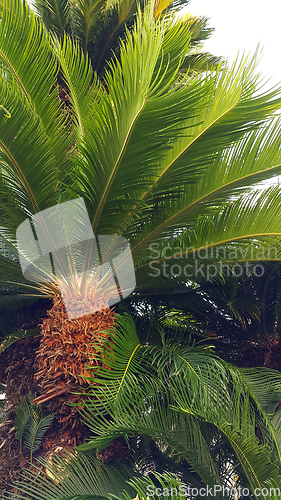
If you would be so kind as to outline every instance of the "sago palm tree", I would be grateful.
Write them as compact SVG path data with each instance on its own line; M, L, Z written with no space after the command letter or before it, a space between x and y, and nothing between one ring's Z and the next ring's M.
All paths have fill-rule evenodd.
M136 289L127 300L143 306L147 292L172 291L186 286L186 281L195 278L199 265L200 273L206 273L206 265L218 266L242 260L250 243L254 251L249 260L261 262L261 245L264 259L279 258L279 202L281 194L277 186L245 195L255 183L280 174L280 124L274 113L281 105L278 89L259 94L254 61L242 61L233 67L201 75L181 72L190 49L190 36L187 23L174 15L154 17L154 5L139 7L135 22L121 39L117 56L112 55L99 79L79 41L70 35L56 36L20 1L7 0L3 3L0 36L0 52L2 73L0 93L1 113L0 131L1 173L0 183L2 304L5 308L17 301L24 305L30 301L46 298L52 301L39 329L12 334L1 344L3 365L9 367L2 377L7 383L7 394L16 407L22 394L36 391L35 403L44 404L55 417L42 445L44 453L84 442L86 430L75 407L66 406L68 401L84 404L79 389L89 387L89 366L101 365L92 341L109 337L105 331L115 323L115 311L109 307L72 320L68 318L60 292L59 277L52 271L37 283L23 278L15 232L21 224L45 210L79 198L84 200L92 231L97 235L121 235L129 241L136 274ZM68 275L67 284L74 298L88 296L95 302L93 291L98 284L92 280L86 287L78 271ZM70 249L67 262L74 269L80 266L81 252ZM57 85L59 78L67 90L70 105L62 106ZM23 338L28 335L35 336L29 353ZM11 355L6 347L21 338ZM202 257L201 249L219 249ZM59 220L52 234L59 234ZM4 455L7 449L4 444L0 451Z

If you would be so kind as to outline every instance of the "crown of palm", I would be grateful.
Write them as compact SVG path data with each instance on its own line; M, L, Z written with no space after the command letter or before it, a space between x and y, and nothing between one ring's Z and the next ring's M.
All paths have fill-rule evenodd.
M84 197L93 231L97 234L120 234L129 240L136 270L137 292L168 290L183 284L185 278L166 276L161 272L157 277L151 271L151 244L157 244L160 266L167 262L184 268L187 262L194 266L193 256L203 247L241 249L241 255L250 241L268 247L278 244L280 234L279 215L280 190L277 186L245 196L252 184L280 174L280 119L273 117L281 102L277 89L257 95L257 78L255 74L255 61L242 61L230 69L222 69L202 75L180 72L190 55L190 26L197 44L201 26L174 17L173 12L163 16L157 14L165 4L147 6L142 14L139 7L125 2L110 4L78 4L72 8L72 3L36 4L50 32L25 5L8 1L4 3L1 21L0 50L3 75L0 85L2 109L0 131L1 163L1 223L3 288L23 294L52 294L52 285L46 283L43 290L23 279L17 260L15 232L19 224L29 216L63 201ZM119 39L118 53L107 60L101 80L91 66L96 67L88 49L92 39L91 30L103 13L116 8L120 16L118 27L123 29L123 38ZM59 80L63 81L69 100L69 106L62 105L57 88ZM89 30L86 45L79 34L83 16L88 18ZM124 24L134 10L136 23L126 28ZM184 248L180 258L174 249ZM106 53L103 46L99 53Z

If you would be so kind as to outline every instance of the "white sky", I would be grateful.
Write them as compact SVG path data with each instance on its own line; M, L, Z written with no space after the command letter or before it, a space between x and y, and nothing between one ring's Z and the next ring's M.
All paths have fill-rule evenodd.
M281 13L281 0L268 0L263 2L260 0L190 0L189 5L185 8L186 12L196 15L204 16L209 18L208 27L215 28L209 40L204 43L204 49L216 56L222 56L228 59L230 63L234 61L239 50L240 55L249 53L253 55L258 45L260 50L259 52L261 56L257 70L264 78L265 76L263 89L269 89L278 83L281 88L281 29L280 25ZM281 183L281 175L271 180L265 181L258 185L266 188L270 185L277 183Z
M268 78L272 77L266 88L270 88L275 84L280 83L281 87L281 30L280 26L281 12L281 4L280 0L268 0L263 2L259 0L191 0L185 11L195 15L203 15L209 18L208 26L215 29L209 40L204 44L205 50L214 54L214 55L227 57L232 62L235 58L238 51L253 54L258 44L263 48L261 61L259 65L259 71Z

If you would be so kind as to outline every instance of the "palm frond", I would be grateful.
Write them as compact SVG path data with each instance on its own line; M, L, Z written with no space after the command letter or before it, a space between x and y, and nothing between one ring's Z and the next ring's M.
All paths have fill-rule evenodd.
M90 105L89 100L94 95L95 95L96 78L91 89L90 89L92 81L92 72L89 59L86 54L83 53L77 42L66 35L61 41L53 35L53 44L59 63L61 67L62 77L69 91L69 96L73 109L73 117L77 124L78 133L81 138L85 138L84 119Z
M135 490L125 482L130 478L127 468L121 464L113 466L104 464L98 459L93 456L89 456L73 451L65 450L59 454L54 454L48 459L42 457L37 459L38 465L33 465L36 475L30 470L25 470L25 477L21 478L17 483L18 493L10 494L3 494L5 499L11 498L19 500L25 499L27 495L35 500L55 500L69 498L74 499L82 497L89 498L93 496L109 498L109 495L122 495L122 491L127 491L131 495ZM43 465L45 472L41 471Z
M17 332L13 333L13 334L8 336L0 345L0 355L5 350L12 344L20 339L32 336L40 335L40 330L38 329L31 329L29 330L24 330Z
M154 12L153 14L155 18L159 15L166 9L170 6L171 3L174 3L170 0L156 0L154 6Z
M105 367L95 374L95 385L90 388L88 394L89 398L81 411L84 422L90 427L95 435L90 442L78 447L82 451L89 451L94 448L104 448L116 437L133 433L148 435L169 447L171 457L181 455L196 470L204 484L219 484L218 472L200 428L200 422L204 422L217 428L232 450L241 469L241 480L246 481L253 492L255 487L260 487L269 476L277 480L280 471L278 464L279 456L278 445L272 426L260 404L238 369L226 364L206 350L205 346L194 346L184 347L171 343L162 348L143 346L143 359L139 359L138 364L131 361L136 352L136 341L133 345L124 335L124 329L128 328L129 338L132 337L130 322L119 318L118 323L123 326L121 336L117 330L110 334L117 347L110 343L109 349L104 348L101 354L104 364L110 367L111 385L107 380ZM120 355L122 342L127 349L131 346L120 368ZM158 377L152 371L144 373L141 364L157 369ZM256 436L256 423L262 431L262 443ZM274 381L275 373L268 370L268 379ZM117 388L126 381L126 389L123 393ZM255 372L249 372L249 377L255 384ZM109 412L110 420L103 414ZM116 398L118 392L118 403Z
M33 0L31 4L35 7L36 11L42 20L45 26L48 30L51 29L58 35L62 36L64 35L64 31L68 26L70 19L71 12L70 7L70 2L63 0Z
M23 435L26 427L30 419L31 413L30 405L28 403L26 398L24 397L21 402L17 409L15 420L16 433L18 438L20 441L20 453L22 453L22 447Z
M78 40L83 50L84 54L88 53L91 60L94 64L95 57L97 53L97 46L102 39L103 41L103 31L107 23L108 16L110 16L111 9L107 7L107 3L103 0L80 0L72 7L72 28L75 39Z
M155 484L159 485L159 489L166 492L170 493L169 496L172 500L176 500L179 498L178 495L184 495L185 491L184 487L177 476L173 474L165 473L161 474L157 473L153 473L152 477L140 478L128 481L133 487L137 496L133 499L146 500L150 498L154 500L159 497L155 492L156 488ZM126 492L122 497L119 497L118 500L132 500ZM117 499L118 498L114 496L113 498ZM148 497L147 493L149 493L149 497Z
M58 500L106 500L106 497L104 497L93 495L74 495L76 496L72 496L60 498L56 499Z
M186 56L182 65L179 71L184 73L189 72L194 72L196 73L201 72L214 71L222 61L218 58L209 53L205 52L199 52L201 53L191 54Z
M107 8L105 11L106 18L101 33L103 40L102 47L97 58L93 62L93 67L95 71L99 72L104 64L110 53L110 50L124 29L124 23L130 19L137 10L137 5L135 0L114 0L107 3Z
M277 405L281 400L281 375L278 371L266 368L254 368L250 369L244 368L239 368L242 378L250 389L255 398L258 400L260 405L266 410L267 406L273 404Z
M55 158L53 154L50 141L46 140L46 133L35 114L30 110L28 105L16 90L14 86L8 87L1 80L0 94L1 100L10 110L11 118L2 117L1 123L0 156L1 166L0 189L1 203L0 207L4 221L8 224L11 230L13 226L19 223L19 215L22 214L22 218L56 202L57 196L54 186L55 178ZM31 167L36 164L36 171ZM9 191L9 200L6 198ZM7 120L10 121L7 127Z
M84 148L84 157L80 164L75 179L79 177L82 188L78 194L89 200L88 205L94 230L118 232L118 222L114 213L123 213L126 222L126 216L131 210L135 211L136 202L142 191L152 185L157 174L156 167L165 150L169 152L172 142L182 135L183 126L181 120L182 113L191 118L197 115L198 106L203 105L207 94L211 88L211 83L207 82L198 93L198 86L193 82L188 88L179 86L169 93L158 90L162 77L156 78L158 72L157 65L161 65L164 57L163 79L171 65L166 61L172 48L173 39L168 37L162 40L161 30L164 22L151 19L149 9L146 9L144 17L138 14L138 22L131 33L127 33L126 43L121 42L120 59L110 63L108 72L104 78L107 94L101 89L97 96L100 106L94 106L88 120L88 136ZM178 80L177 67L181 58L171 62L172 71L168 78L169 88ZM173 30L177 40L183 40L181 45L188 44L189 36L181 38L182 30ZM108 212L112 221L111 228L103 225L102 220L107 220ZM109 140L112 146L109 152L106 145ZM151 162L151 169L147 170L147 161ZM97 172L99 172L99 182L97 186ZM190 180L194 174L193 170L189 176ZM130 175L128 178L128 166L130 166Z
M68 156L72 141L70 130L65 127L65 118L61 110L61 106L56 88L58 69L56 58L51 46L49 38L42 25L29 7L18 0L15 2L8 0L4 2L1 18L0 57L2 72L6 75L5 84L12 83L12 90L18 89L30 110L36 114L37 121L40 121L51 142L54 155L61 171L69 168ZM12 110L9 102L5 107L12 117ZM19 52L23 57L18 57Z
M15 426L17 431L17 435L20 440L20 449L22 452L22 443L28 449L30 450L30 459L32 464L33 452L39 448L43 437L50 425L54 417L52 414L43 416L42 408L35 404L32 404L33 396L30 392L28 400L24 397L21 402L17 410L15 420Z
M223 155L213 151L207 160L208 148L207 144L203 146L204 131L198 138L198 147L200 141L200 151L206 153L205 159L199 159L200 153L197 149L196 158L200 161L201 177L193 184L184 176L189 176L192 163L191 156L186 163L184 151L179 155L176 163L171 162L171 172L165 168L163 178L159 177L155 190L149 195L141 197L148 203L150 199L153 207L153 217L146 216L146 223L142 230L142 239L136 237L132 242L134 258L138 260L141 248L144 254L149 244L157 242L161 235L161 239L175 236L176 232L184 231L188 227L193 227L194 223L199 216L213 207L227 201L233 193L237 195L242 186L246 189L263 178L269 178L280 170L279 148L275 146L274 138L279 137L277 131L281 125L277 121L258 134L253 133L242 136L242 142L238 142L237 146L225 151ZM219 116L218 121L211 127L206 127L206 140L210 132L213 138L212 145L216 143L215 135L216 127L220 128L219 138L223 141L223 132L219 124ZM263 154L265 143L269 146L268 153L273 155L271 164ZM240 160L244 153L249 155L249 163ZM190 138L191 142L190 149L197 148L195 139ZM174 169L177 163L180 169L180 179ZM226 109L222 121L226 124L228 113ZM226 125L225 131L229 139L231 134ZM257 143L254 148L260 147L259 151L253 149L253 142ZM208 165L204 174L202 170L205 164ZM220 172L220 175L212 175L215 170ZM229 109L229 119L234 112ZM181 201L177 196L181 189ZM210 241L208 234L204 241ZM165 177L169 184L165 186ZM186 155L188 155L189 148L186 148ZM252 151L252 158L248 148ZM250 104L255 104L253 99ZM217 181L221 184L218 188ZM207 124L205 119L204 128ZM206 197L208 201L205 206ZM135 233L131 232L133 238ZM163 194L160 193L163 187ZM164 214L167 208L167 215ZM194 170L197 165L193 165Z
M26 448L30 450L30 459L32 463L33 452L37 450L41 443L43 437L50 425L54 417L52 414L47 415L43 417L41 407L39 411L33 404L32 412L30 416L30 420L26 426L24 434L24 444Z

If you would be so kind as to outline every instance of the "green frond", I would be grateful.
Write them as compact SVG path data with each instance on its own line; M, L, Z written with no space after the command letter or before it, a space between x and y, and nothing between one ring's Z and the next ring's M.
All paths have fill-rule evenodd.
M169 493L169 498L172 500L178 500L179 496L177 495L184 495L185 492L182 484L177 476L173 474L165 473L161 474L157 473L152 473L151 477L147 477L139 478L134 480L130 480L129 482L135 490L136 497L134 500L138 499L141 500L147 500L147 498L152 500L156 500L160 497L154 493L156 489L156 484L161 486L159 486L161 490ZM126 493L121 497L119 497L118 500L131 500L131 497ZM113 498L117 499L118 498L114 496ZM149 498L147 495L149 492Z
M106 59L107 61L111 56L111 50L118 39L124 32L124 24L132 18L137 11L138 6L135 0L111 0L107 2L104 14L103 26L101 28L100 39L103 45L99 44L99 40L96 41L98 45L101 45L100 50L93 62L93 69L98 73L100 72Z
M95 373L95 385L88 390L88 399L81 410L82 419L91 429L94 435L90 442L82 445L78 449L85 452L106 447L116 437L129 435L133 433L150 436L157 442L165 443L169 448L171 457L182 456L197 473L204 484L220 484L217 467L200 428L202 421L216 428L234 454L236 462L241 468L241 481L246 481L252 491L263 485L265 480L270 477L277 480L280 474L278 445L272 425L251 388L251 384L247 385L239 370L225 363L208 351L204 345L184 347L175 343L167 344L162 348L143 346L143 358L136 363L127 361L133 359L136 349L130 340L132 336L130 321L119 318L118 323L121 333L117 330L110 333L115 345L109 341L109 348L104 347L101 353L104 364L110 366L111 384L104 368ZM116 399L116 389L126 379L126 391L118 393L118 403ZM122 343L124 354L131 344L131 355L125 354L123 364L120 355ZM256 424L262 430L262 443L256 435ZM249 371L248 380L255 381L255 371ZM145 374L141 364L154 368ZM275 373L268 370L268 379L274 381ZM129 340L124 334L127 328ZM110 413L110 420L104 414Z
M183 230L192 225L199 215L210 209L213 204L217 206L228 200L230 195L242 186L246 189L263 178L268 178L280 171L278 144L275 148L274 137L277 137L280 124L278 122L268 126L267 135L261 130L261 136L246 133L252 125L253 111L256 115L255 98L245 95L246 100L240 96L243 86L242 81L239 91L239 71L236 78L227 71L224 78L221 74L217 90L218 94L214 101L214 113L212 113L212 104L205 107L201 115L196 116L197 127L187 128L185 136L172 146L165 160L166 164L155 183L155 187L151 186L151 192L143 195L140 199L153 207L153 216L146 215L146 223L141 232L142 236L132 239L134 257L138 260L140 249L145 250L150 243L154 243L160 238L174 237L176 230ZM257 154L254 150L245 165L241 158L241 153L246 155L252 147L253 139L260 148ZM267 151L270 161L266 160L263 141L270 141L270 146ZM191 183L189 177L195 171L197 166L197 182ZM240 135L240 139L236 147L228 149L233 139L238 140ZM233 99L232 104L225 96L229 90ZM265 107L269 106L264 116L269 112L272 101L268 101ZM247 108L249 112L247 125L245 119ZM235 138L231 132L235 122ZM228 89L223 85L235 85L235 91L232 86ZM221 107L219 97L220 91L223 102ZM223 109L227 102L230 108ZM259 97L256 103L261 102ZM220 174L214 175L214 171ZM128 231L124 234L130 235ZM229 118L229 128L227 123ZM213 117L214 121L210 123Z
M188 27L190 34L190 47L188 51L185 55L185 57L180 69L181 72L193 72L197 73L216 70L220 66L222 68L223 58L214 56L209 53L204 52L203 42L211 36L213 29L207 27L208 19L204 17L195 17L189 14L180 15L180 22Z
M183 63L180 68L180 72L187 73L185 72L197 73L210 71L214 71L218 66L221 62L220 58L214 56L209 53L205 52L200 53L192 54L186 56Z
M14 92L21 94L30 110L35 113L35 119L41 123L50 140L57 165L61 171L69 167L68 156L72 141L70 130L65 127L65 118L61 111L61 107L56 86L57 82L58 66L49 38L41 23L35 16L34 12L20 1L5 0L1 17L0 42L0 59L2 71L5 76L5 85L11 84ZM12 111L8 102L5 106L12 118ZM16 110L12 110L14 115Z
M0 354L15 342L23 338L37 336L35 335L40 335L40 330L38 329L31 329L29 330L24 330L17 332L13 333L13 334L8 336L0 345Z
M74 495L76 496L72 496L60 498L56 499L58 500L106 500L107 497L96 496L90 495Z
M94 230L117 232L120 227L120 216L122 212L125 223L131 211L136 212L134 207L139 205L138 201L144 189L148 189L154 183L157 176L157 164L183 134L182 114L196 120L199 105L203 106L212 86L209 81L198 91L198 85L194 82L188 86L179 86L163 94L162 83L167 90L178 80L177 69L180 59L168 61L169 55L172 49L173 37L163 38L161 33L163 22L152 20L148 8L143 18L138 13L138 22L132 32L127 34L126 41L121 43L120 58L110 63L104 79L106 90L106 94L101 88L97 96L100 106L93 106L88 120L86 141L84 147L84 156L74 177L83 185L79 194L87 199ZM182 31L176 26L174 33L177 41L182 40L183 45L187 43L187 39L181 37ZM190 181L195 173L192 169L189 176ZM110 151L106 146L109 140L111 144ZM110 213L111 227L108 226ZM158 74L161 69L163 77ZM151 166L147 169L148 160Z
M73 109L73 117L77 124L78 134L78 138L85 138L85 129L84 120L88 111L89 101L95 90L95 77L94 79L93 88L90 89L92 81L92 72L89 59L82 51L78 43L69 36L65 35L62 40L57 39L53 34L53 40L54 52L56 53L61 69L63 79L69 92L69 96Z
M49 427L54 417L52 414L43 416L42 408L35 404L32 404L33 396L30 392L28 401L24 396L17 410L15 420L15 424L17 435L20 440L20 449L22 453L22 443L28 449L30 450L30 459L32 464L33 451L34 452L40 447L43 436Z
M10 111L11 117L0 116L0 160L1 164L0 181L0 206L1 216L4 220L2 226L6 225L11 229L14 224L14 232L17 226L29 215L51 206L57 202L56 181L56 159L52 152L51 141L46 138L46 133L36 114L31 110L29 105L26 101L17 91L15 85L8 87L2 79L0 85L0 100Z
M32 463L33 452L37 450L41 443L43 437L50 425L54 417L52 414L47 415L42 417L42 410L38 410L33 408L31 413L30 420L26 426L24 434L24 446L30 450L30 458Z
M189 28L191 35L191 41L192 49L202 44L202 41L209 39L213 32L215 28L210 28L207 26L208 22L208 18L201 16L195 16L189 13L185 14L180 18L184 21L189 22ZM182 11L185 12L187 11Z
M249 369L245 368L239 368L242 378L250 389L250 390L261 406L266 410L268 406L272 404L276 406L281 400L281 376L280 372L272 369L264 368L253 368Z
M29 421L31 415L31 411L30 406L27 401L25 397L24 397L21 402L17 409L15 420L16 433L18 438L20 441L20 453L22 453L22 445L23 435L26 427Z
M161 280L168 276L172 279L171 285L175 288L189 279L209 280L210 277L219 276L241 276L243 269L243 263L248 263L245 269L246 276L250 276L253 271L253 266L257 264L260 274L264 273L262 261L280 260L280 228L279 224L280 190L279 186L274 186L264 190L254 191L246 196L240 196L236 200L225 202L224 208L215 208L207 215L199 217L193 225L194 233L180 244L180 239L168 240L157 243L157 237L150 245L150 251L146 255L143 248L144 260L136 271L137 283L146 290L150 287L154 289L161 284ZM158 255L155 259L150 256ZM237 268L236 264L242 263ZM165 251L164 256L161 248Z
M100 390L102 393L107 392L113 400L115 405L119 406L119 400L124 400L130 392L139 382L140 375L145 379L149 380L151 375L156 375L156 371L152 369L149 373L145 359L145 347L140 344L135 328L134 323L129 315L122 316L116 315L116 327L118 324L118 336L114 327L109 333L109 339L104 343L100 340L94 344L96 352L95 359L99 359L105 367L87 367L91 376L86 377L93 381L98 377L100 381ZM104 400L102 403L100 396L95 393L96 399L96 407L104 408Z
M189 23L184 21L182 18L175 18L171 16L165 22L163 26L163 36L162 49L157 62L155 69L154 68L153 80L158 81L158 86L161 85L162 91L169 91L173 84L179 83L180 79L178 78L179 81L175 80L175 75L177 75L178 71L182 64L187 54L190 50L191 42L189 27Z
M108 16L110 20L111 9L107 7L107 3L103 0L79 0L73 7L72 17L73 33L76 40L78 40L83 50L84 54L88 53L93 65L97 55L97 46L100 46L104 38L104 31L108 22Z
M70 498L74 500L82 498L85 499L107 498L113 495L121 496L124 490L131 495L134 489L126 483L130 476L126 467L121 464L113 466L104 464L98 459L93 456L87 456L77 452L64 450L62 453L53 455L51 459L41 458L37 458L38 466L33 464L33 468L36 472L36 476L31 470L25 470L25 476L20 479L17 483L18 493L10 494L4 494L3 498L7 499L24 500L28 496L35 500L54 500ZM41 471L43 466L46 472Z
M70 6L71 2L64 0L32 0L32 4L35 8L37 13L42 20L45 26L48 30L52 29L58 36L63 36L65 30L68 26L70 20L71 10Z

